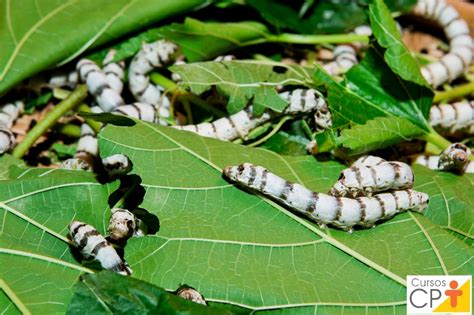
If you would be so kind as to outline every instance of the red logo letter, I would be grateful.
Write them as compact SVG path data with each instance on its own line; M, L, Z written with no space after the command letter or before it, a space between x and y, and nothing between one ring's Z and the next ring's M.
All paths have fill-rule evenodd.
M451 281L449 285L452 290L446 290L445 293L446 296L450 297L450 303L451 307L455 308L457 305L457 297L462 295L463 294L462 290L456 289L458 286L458 285L457 281L453 280L454 281Z

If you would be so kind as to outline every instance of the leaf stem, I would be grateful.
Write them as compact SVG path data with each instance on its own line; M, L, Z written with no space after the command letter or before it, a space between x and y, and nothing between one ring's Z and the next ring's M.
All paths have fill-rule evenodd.
M471 94L474 93L474 82L469 82L471 83L464 84L456 87L448 91L438 92L436 92L434 98L433 102L436 103L443 102L447 102L451 100L463 97Z
M79 126L72 124L57 124L54 128L55 132L60 133L58 134L64 135L68 137L75 138L79 138L81 135L81 129Z
M450 144L451 146L451 142L450 142L435 131L434 129L430 128L430 132L426 134L422 137L422 139L434 145L440 149L441 150L446 149Z
M366 35L346 34L317 35L306 35L287 33L283 33L276 35L270 35L265 37L250 41L242 43L245 46L253 45L270 42L277 43L305 44L334 44L354 42L368 42L370 37Z
M55 106L51 112L33 128L29 131L24 139L14 150L12 155L17 158L22 158L24 154L25 154L41 135L42 135L49 129L67 112L77 106L86 98L87 94L87 87L84 85L79 85L68 97Z
M294 117L289 116L285 116L280 119L280 120L275 126L272 130L272 131L260 139L254 142L247 145L249 147L255 147L263 143L279 131L285 122L293 118Z

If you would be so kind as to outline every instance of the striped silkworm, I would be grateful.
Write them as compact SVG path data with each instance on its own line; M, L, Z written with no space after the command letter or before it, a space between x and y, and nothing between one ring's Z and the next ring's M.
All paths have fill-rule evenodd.
M337 45L334 51L334 60L322 66L329 74L336 76L341 75L347 72L351 68L358 63L356 51L353 46L345 44Z
M131 104L121 105L111 112L114 114L119 114L138 119L149 122L156 123L158 122L159 118L158 112L158 108L154 105L147 103L140 103L136 102Z
M65 87L74 88L77 84L79 81L79 76L77 70L67 71L67 72L59 70L55 71L54 71L48 81L48 85L53 88L56 87Z
M226 167L223 172L228 179L248 189L259 192L299 213L306 215L310 219L323 226L329 224L351 232L354 226L371 227L378 221L390 218L400 212L410 210L421 212L425 209L429 201L427 194L409 189L377 194L372 197L359 197L354 199L343 197L336 197L320 193L314 192L299 184L290 182L272 173L263 167L253 165L247 162L241 165Z
M346 196L352 197L365 196L372 196L372 194L389 190L395 190L408 189L413 187L414 175L411 167L407 164L400 162L383 162L375 166L360 165L353 165L349 168L343 170L338 180L330 190L330 195L343 197Z
M174 292L177 296L190 301L207 306L207 303L204 297L195 289L187 285L182 285Z
M115 49L111 49L107 54L104 59L103 64L104 64L103 71L109 84L111 88L119 94L122 92L124 83L123 83L125 75L124 69L125 67L125 62L122 61L118 62L113 62L113 58L115 57L116 53Z
M450 104L433 105L430 110L430 125L437 129L438 129L452 133L461 132L470 135L474 135L474 101L463 101Z
M128 173L132 170L133 164L130 159L126 156L122 154L115 154L110 156L102 158L101 162L104 169L109 178L112 179L122 176Z
M117 107L125 103L119 93L111 87L105 74L93 61L86 59L81 59L77 65L77 70L82 81L86 83L89 91L95 98L101 109L105 112L110 112Z
M193 132L205 137L209 137L227 141L231 141L239 138L246 139L251 130L272 118L272 113L269 111L264 112L260 117L254 117L252 105L245 109L227 117L223 117L210 123L203 123L195 125L173 126L174 128ZM331 126L331 118L329 110L325 101L322 96L318 91L311 89L297 89L291 92L285 92L278 94L290 103L284 110L282 114L287 114L294 115L315 112L315 120L317 120L317 127L322 128L327 128Z
M109 221L108 231L111 239L115 241L119 241L126 240L133 236L142 236L146 234L143 231L141 221L130 211L126 209L115 208L111 210L112 215Z
M21 101L17 101L15 102L6 104L0 107L0 155L12 149L16 145L15 137L11 129L15 120L20 116L24 109L24 103Z
M69 224L69 234L74 246L75 246L86 259L94 259L98 261L104 269L111 270L124 275L131 275L132 271L117 253L113 246L91 225L78 221L74 221Z
M172 57L176 52L178 48L175 44L166 40L160 40L153 43L147 44L143 44L141 49L132 60L129 66L129 86L130 90L134 96L139 102L151 104L158 108L159 117L167 118L170 117L170 101L166 96L162 95L162 91L161 87L156 86L150 82L148 74L155 68L163 67L165 63L169 62ZM167 125L166 119L159 119L159 124Z
M444 83L455 79L462 75L472 62L473 54L473 43L468 25L464 20L460 18L459 14L454 7L442 0L419 0L413 9L413 13L435 22L441 25L449 42L450 48L449 52L438 61L432 63L422 68L421 73L432 87L436 87Z
M468 147L461 143L454 143L447 148L439 155L434 155L430 156L424 155L418 156L414 163L422 165L430 169L435 170L447 171L456 173L460 174L467 173L474 173L474 161L471 161L469 158L472 154L471 150Z

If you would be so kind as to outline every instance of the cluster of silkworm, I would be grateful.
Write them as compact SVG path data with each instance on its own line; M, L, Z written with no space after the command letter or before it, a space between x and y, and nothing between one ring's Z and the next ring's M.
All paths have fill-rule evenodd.
M454 143L447 148L439 155L421 155L416 158L415 163L428 167L429 169L436 170L451 172L459 174L470 173L474 173L474 161L471 161L470 158L472 154L471 150L465 145L461 143Z
M77 221L73 221L68 225L69 235L73 245L77 248L85 259L98 261L104 269L111 270L124 275L131 275L132 271L125 261L118 254L114 246L91 225ZM146 234L146 228L142 222L130 211L126 209L114 208L109 223L108 231L110 240L114 242L124 242L133 236L142 236Z
M444 83L455 79L462 75L472 62L473 54L473 45L468 25L459 15L455 8L443 0L419 0L413 10L413 13L436 22L441 25L447 38L448 38L450 47L449 53L443 56L440 60L423 67L421 71L426 80L434 87L436 87Z
M409 210L423 212L430 200L427 194L410 189L413 184L413 174L409 166L402 163L377 160L381 163L368 165L360 161L356 162L350 169L343 171L342 175L331 191L334 195L314 192L299 184L290 182L272 173L264 167L245 163L241 165L226 167L223 172L225 177L247 189L261 193L291 209L306 216L322 226L329 224L342 229L352 232L354 226L373 227L377 221L388 219L400 212ZM365 163L374 161L375 159L366 159ZM353 198L343 197L346 195L359 197ZM346 180L345 176L351 177Z

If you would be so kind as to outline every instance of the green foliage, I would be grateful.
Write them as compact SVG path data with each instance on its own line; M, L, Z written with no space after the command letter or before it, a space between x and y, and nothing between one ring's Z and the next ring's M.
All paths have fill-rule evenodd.
M214 87L215 87L220 94L229 98L227 106L229 113L234 113L244 108L251 100L254 107L254 112L258 114L263 112L264 108L269 108L277 112L281 112L288 103L278 96L275 87L281 85L299 85L308 86L312 83L310 70L304 67L273 62L247 60L245 61L203 62L174 66L170 68L173 72L178 73L182 79L181 85L192 90L195 94L200 94Z
M21 167L25 166L25 164L23 160L16 158L9 154L6 154L0 157L0 180L4 180L11 179L10 172L12 167Z
M265 20L277 28L277 30L288 29L304 34L337 33L344 33L349 31L358 26L369 23L366 13L367 1L350 0L348 1L332 0L318 1L314 5L314 1L305 1L303 4L285 1L261 0L245 0L246 4L258 11ZM416 0L387 0L386 3L392 11L408 11L410 7L416 3Z
M283 131L280 131L268 139L261 147L278 153L284 155L307 155L306 145L310 142L306 138L298 135L292 135L287 133Z
M89 313L98 314L167 314L183 315L204 314L230 314L230 313L210 307L204 306L173 295L158 287L137 279L121 276L109 271L102 271L102 272L82 276L80 282L75 284L76 290L67 311L69 315Z
M401 36L387 6L385 4L383 0L375 0L369 7L369 14L371 27L374 35L381 47L385 48L384 59L392 70L403 79L407 81L413 82L421 86L428 86L427 82L421 74L418 62L411 54L402 42Z
M424 216L416 213L403 213L373 229L357 230L353 235L334 229L321 229L305 219L294 215L281 207L261 196L248 193L226 182L220 174L224 166L248 162L264 166L288 180L298 182L316 191L326 192L336 180L343 166L334 162L317 162L313 157L286 157L261 149L252 149L138 121L135 126L124 128L109 125L100 136L101 153L105 155L120 153L130 156L134 162L133 173L139 175L146 190L143 206L161 219L161 229L158 235L131 239L126 248L126 258L135 272L136 277L167 289L172 289L183 282L195 287L209 299L244 306L250 309L286 308L290 305L299 311L312 310L320 303L330 306L333 311L341 311L341 304L353 306L343 309L353 314L362 311L371 313L380 310L403 313L405 300L405 276L409 274L464 274L469 272L468 261L473 252L471 248L438 225L446 223L445 219L450 218L451 227L468 233L461 217L472 217L472 207L459 207L458 213L451 213L449 206L443 198L433 198ZM415 169L418 189L425 192L425 183L431 184L432 171ZM468 202L472 202L472 197L466 194L461 197ZM333 275L329 282L327 274Z
M146 0L119 0L115 1L99 0L91 0L60 2L45 0L27 0L23 1L7 1L0 7L0 15L5 17L0 28L0 41L2 45L0 52L0 95L4 94L14 85L40 71L71 60L90 48L97 47L126 33L145 27L151 23L178 13L182 13L197 7L207 2L202 0L173 1L167 0L157 3ZM84 12L88 13L84 19Z
M356 155L382 148L404 141L409 141L425 133L406 119L395 117L377 117L361 125L355 125L351 128L345 129L341 132L341 136L337 140L343 147L348 149L351 155Z
M250 21L233 23L224 23L202 22L188 17L183 24L174 23L159 30L162 36L179 44L188 61L193 62L205 60L224 54L233 49L247 45L253 41L264 38L270 35L266 27L262 24Z
M30 100L25 103L25 112L29 114L33 113L35 110L47 104L51 99L53 95L53 93L52 92L48 92Z

